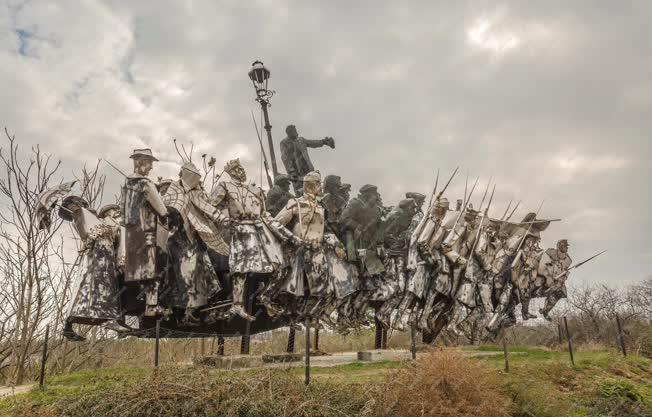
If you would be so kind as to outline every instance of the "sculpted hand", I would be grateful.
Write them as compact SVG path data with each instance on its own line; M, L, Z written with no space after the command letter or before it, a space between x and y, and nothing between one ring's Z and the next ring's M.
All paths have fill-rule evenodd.
M462 257L459 257L457 261L457 263L459 266L463 266L467 264L466 260Z
M325 137L322 141L324 144L325 145L330 147L334 149L335 147L335 143L333 138L331 137Z

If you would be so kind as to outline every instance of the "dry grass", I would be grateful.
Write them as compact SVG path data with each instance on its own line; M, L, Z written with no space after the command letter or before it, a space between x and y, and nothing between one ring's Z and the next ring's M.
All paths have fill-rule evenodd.
M369 402L361 415L372 417L406 417L421 416L444 417L510 417L511 402L502 388L495 369L480 361L464 358L460 352L455 350L436 350L414 363L389 374L373 400Z

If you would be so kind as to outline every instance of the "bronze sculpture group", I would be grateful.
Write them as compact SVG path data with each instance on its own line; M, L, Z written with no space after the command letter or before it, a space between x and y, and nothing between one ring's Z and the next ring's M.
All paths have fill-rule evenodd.
M520 303L522 320L538 317L528 309L531 298L546 298L539 312L546 320L557 302L566 296L565 282L572 267L566 239L559 240L556 248L540 249L540 235L553 220L541 220L532 212L521 221L512 221L511 204L499 219L489 216L494 194L487 186L477 210L471 202L477 182L454 209L444 195L457 170L440 190L428 195L409 191L395 207L384 207L377 185L362 185L357 196L350 199L351 186L335 175L322 176L313 166L306 148L335 145L334 139L308 140L300 137L292 124L286 130L288 137L281 142L282 160L289 175L279 174L268 192L249 181L239 159L228 161L223 169L226 176L209 194L203 187L202 173L187 157L182 161L178 179L152 181L148 176L156 159L150 149L136 149L131 155L135 171L125 177L119 203L93 210L85 200L68 192L44 192L39 202L44 225L49 224L49 210L58 205L60 218L71 222L81 241L84 262L74 293L64 333L69 339L80 340L72 324L104 325L126 335L135 330L124 321L127 316L138 317L138 328L150 328L157 319L170 329L226 335L242 334L243 325L252 333L313 320L341 331L368 324L373 317L386 328L409 326L436 336L445 328L455 331L472 317L481 320L491 335L517 322L515 311Z

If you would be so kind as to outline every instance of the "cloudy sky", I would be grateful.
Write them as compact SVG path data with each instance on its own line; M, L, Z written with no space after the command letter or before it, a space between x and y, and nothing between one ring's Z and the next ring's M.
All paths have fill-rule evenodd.
M252 177L260 178L260 154L250 111L259 112L247 74L252 61L261 58L272 72L270 87L276 90L270 113L276 145L290 122L307 138L335 137L337 148L312 151L314 164L325 174L337 173L356 190L366 182L378 185L385 201L394 205L405 191L429 191L438 167L444 176L460 164L462 173L450 188L449 200L462 195L467 170L484 184L492 175L497 185L492 212L499 217L510 199L523 199L519 217L545 200L541 216L565 220L550 227L543 239L546 246L563 237L570 239L572 255L576 261L604 248L610 252L574 273L574 282L627 284L652 275L652 221L649 213L652 145L652 1L435 2L361 1L310 2L306 1L86 1L3 1L0 7L0 119L24 147L37 143L64 162L62 177L68 177L84 163L106 158L128 171L130 150L150 146L161 160L152 176L175 176L179 161L170 138L195 145L197 159L204 152L214 155L220 163L239 155ZM120 178L109 168L103 169L111 177L109 194L116 193Z

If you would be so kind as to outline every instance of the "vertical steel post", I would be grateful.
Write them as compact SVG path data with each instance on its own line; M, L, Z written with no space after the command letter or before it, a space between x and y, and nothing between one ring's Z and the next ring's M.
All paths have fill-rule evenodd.
M381 349L382 343L382 335L383 327L379 320L375 317L375 332L374 349Z
M47 352L49 336L49 324L46 326L44 342L42 352L40 372L39 379L39 385L40 389L44 389L45 372L46 370Z
M304 381L305 385L309 385L310 381L310 323L310 319L306 317L305 326L305 374Z
M505 334L503 333L502 341L504 357L504 361L505 365L504 368L506 373L509 373L509 358Z
M616 314L616 320L618 335L618 337L621 349L623 356L627 357L627 354L625 344L624 335L620 319L618 314Z
M154 363L155 370L156 369L158 369L159 363L159 359L160 337L160 319L156 319L155 338L156 336L155 342Z
M563 318L564 322L565 330L568 343L568 346L570 358L572 365L575 366L574 359L572 343L571 336L569 332L566 315Z
M222 356L224 356L225 350L225 341L224 337L220 336L218 336L217 341L217 355Z
M291 327L288 333L288 339L286 351L288 353L294 353L295 351L295 341L296 333L295 328Z

